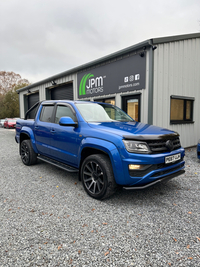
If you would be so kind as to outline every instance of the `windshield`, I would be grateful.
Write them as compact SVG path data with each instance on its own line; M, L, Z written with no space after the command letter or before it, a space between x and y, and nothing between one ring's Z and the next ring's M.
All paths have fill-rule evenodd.
M104 122L121 121L126 122L135 121L123 111L117 107L109 104L99 103L77 103L76 105L84 119L88 122Z
M16 120L8 120L9 123L16 123Z

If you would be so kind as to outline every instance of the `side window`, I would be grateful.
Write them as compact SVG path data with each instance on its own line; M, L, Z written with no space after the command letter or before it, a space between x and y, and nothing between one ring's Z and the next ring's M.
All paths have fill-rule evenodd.
M61 105L59 106L58 104L55 117L55 123L57 123L58 124L61 117L68 117L72 118L73 121L76 121L76 117L74 113L73 113L71 108L68 106L61 106Z
M42 109L40 116L40 121L47 122L51 122L52 115L54 107L55 106L43 106Z

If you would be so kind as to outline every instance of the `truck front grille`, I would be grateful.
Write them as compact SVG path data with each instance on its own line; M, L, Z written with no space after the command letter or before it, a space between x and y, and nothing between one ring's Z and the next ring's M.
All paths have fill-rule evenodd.
M152 153L160 153L164 152L171 151L181 148L180 140L179 137L174 137L174 139L169 140L171 141L173 145L172 149L170 149L167 147L167 143L169 139L159 140L152 140L146 141L148 144Z

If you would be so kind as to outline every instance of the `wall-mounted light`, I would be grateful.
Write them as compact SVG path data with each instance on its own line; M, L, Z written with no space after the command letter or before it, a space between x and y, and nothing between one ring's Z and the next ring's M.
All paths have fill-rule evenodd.
M145 55L146 47L146 46L143 47L143 51L142 51L138 54L142 57L146 56Z
M50 82L53 84L51 85L56 85L57 84L54 80Z
M29 94L32 92L28 89L27 92Z

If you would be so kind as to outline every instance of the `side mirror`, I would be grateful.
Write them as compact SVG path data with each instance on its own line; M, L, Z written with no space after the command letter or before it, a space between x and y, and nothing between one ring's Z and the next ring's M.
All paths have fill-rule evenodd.
M59 125L63 126L67 126L76 127L78 126L78 123L73 121L72 118L68 117L61 117L59 121Z

